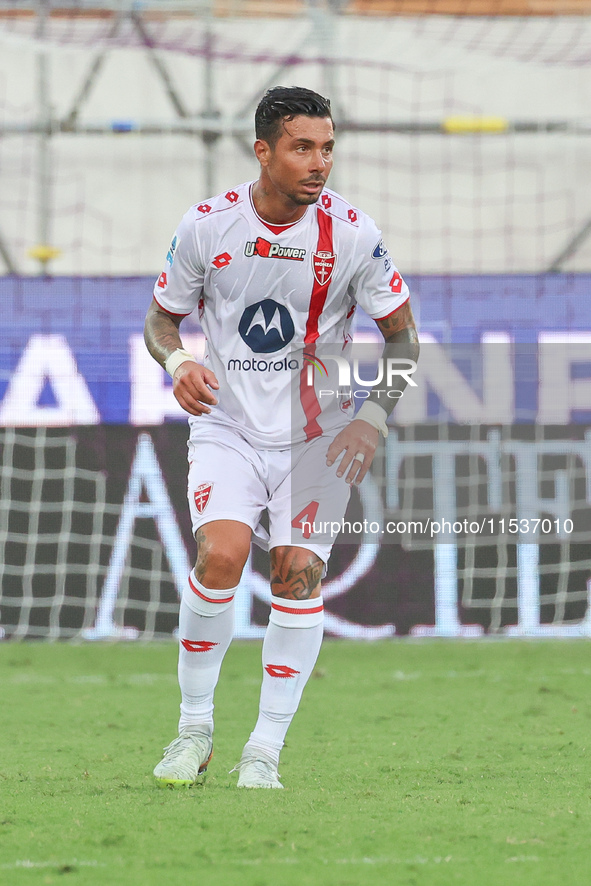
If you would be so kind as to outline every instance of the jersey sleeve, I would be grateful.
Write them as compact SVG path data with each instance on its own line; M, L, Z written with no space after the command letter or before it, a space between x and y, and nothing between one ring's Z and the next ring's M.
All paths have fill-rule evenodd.
M357 240L357 266L349 287L349 294L373 320L378 320L388 316L404 304L410 297L409 289L392 260L383 242L380 231L371 219L366 216L361 226Z
M172 239L166 258L164 268L155 284L153 292L155 301L168 313L178 316L186 316L194 310L202 294L204 278L204 265L196 229L194 210L190 209L182 219Z

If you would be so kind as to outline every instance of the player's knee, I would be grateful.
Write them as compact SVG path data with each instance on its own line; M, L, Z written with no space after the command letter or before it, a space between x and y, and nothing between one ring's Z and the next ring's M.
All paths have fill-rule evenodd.
M273 595L294 599L303 599L320 596L320 583L324 565L322 560L313 552L305 548L289 546L279 546L272 549L271 554L271 590Z
M204 586L213 589L223 589L237 586L250 550L250 527L231 521L217 521L199 528L196 533L196 538L198 549L195 573Z
M219 589L238 586L248 553L239 548L230 546L226 548L208 548L206 555L200 551L198 555L195 569L196 575L200 575L200 581L206 588Z

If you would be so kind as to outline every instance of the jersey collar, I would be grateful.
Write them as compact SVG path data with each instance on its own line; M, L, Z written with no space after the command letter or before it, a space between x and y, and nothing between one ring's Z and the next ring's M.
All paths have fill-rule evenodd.
M282 233L287 230L294 227L304 220L307 216L309 207L306 207L306 211L301 218L294 222L284 225L273 225L264 220L258 213L255 207L252 195L253 186L255 182L251 182L249 189L249 194L250 206L258 221L274 234L277 235Z

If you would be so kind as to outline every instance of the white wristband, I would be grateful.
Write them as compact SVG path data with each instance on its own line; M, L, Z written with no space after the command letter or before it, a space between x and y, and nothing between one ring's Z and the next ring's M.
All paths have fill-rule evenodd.
M184 349L177 349L166 359L164 367L167 373L172 377L173 377L176 370L181 364L187 361L197 362L194 356Z
M378 404L372 401L366 400L357 413L354 418L365 421L380 431L385 439L388 435L388 429L386 424L387 412Z

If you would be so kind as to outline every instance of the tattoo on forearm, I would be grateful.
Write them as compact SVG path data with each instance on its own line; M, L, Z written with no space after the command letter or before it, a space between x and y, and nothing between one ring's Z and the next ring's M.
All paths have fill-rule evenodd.
M271 578L271 590L273 595L287 599L298 600L304 600L309 599L321 580L323 565L321 560L311 552L307 552L309 556L305 562L302 558L303 549L295 548L280 557L272 555Z
M174 318L159 311L152 305L147 313L144 330L144 339L148 350L157 362L164 365L168 356L178 348L183 346L178 330L181 321L176 322Z
M417 361L420 349L418 336L410 304L408 301L391 315L376 322L385 339L385 343L382 356L386 359L390 358ZM388 416L395 406L398 399L380 396L385 392L381 389L375 388L370 394L368 399L383 407ZM402 377L398 377L390 385L397 397L406 389L407 381Z
M389 335L385 338L385 342L389 344L410 344L418 346L419 342L417 330L411 326L404 327L398 331Z

